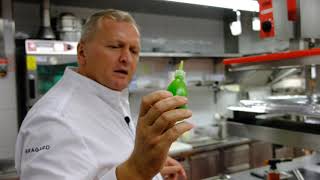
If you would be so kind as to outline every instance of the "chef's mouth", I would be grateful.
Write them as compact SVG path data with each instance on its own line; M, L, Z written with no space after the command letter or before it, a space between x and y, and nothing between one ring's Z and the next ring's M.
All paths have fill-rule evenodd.
M128 71L124 70L116 70L113 72L124 74L124 75L128 75Z

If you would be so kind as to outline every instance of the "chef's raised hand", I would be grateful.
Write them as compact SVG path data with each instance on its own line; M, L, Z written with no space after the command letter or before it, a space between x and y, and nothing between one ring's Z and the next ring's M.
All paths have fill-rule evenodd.
M176 122L189 118L193 113L187 109L176 109L176 108L186 104L188 100L184 97L178 96L173 96L169 91L156 91L143 97L140 109L140 113L137 127L135 145L133 152L127 161L118 166L117 171L116 171L118 180L135 178L136 179L152 179L163 167L167 157L170 146L179 136L193 127L189 122L181 122L176 125Z

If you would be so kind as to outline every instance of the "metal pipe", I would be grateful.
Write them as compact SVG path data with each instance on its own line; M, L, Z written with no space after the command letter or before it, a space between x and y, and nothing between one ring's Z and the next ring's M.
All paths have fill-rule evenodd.
M293 172L294 175L296 176L297 180L305 180L301 173L298 169L294 169Z

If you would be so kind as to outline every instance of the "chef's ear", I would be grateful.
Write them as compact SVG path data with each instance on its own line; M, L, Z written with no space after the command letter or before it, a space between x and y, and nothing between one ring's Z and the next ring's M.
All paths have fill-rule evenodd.
M85 47L85 43L82 41L80 41L77 46L77 56L79 65L85 65L86 63L86 58Z

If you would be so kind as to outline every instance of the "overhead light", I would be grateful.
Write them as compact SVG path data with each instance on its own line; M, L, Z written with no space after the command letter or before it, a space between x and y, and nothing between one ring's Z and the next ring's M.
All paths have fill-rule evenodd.
M170 1L175 2L192 4L199 5L216 7L225 8L229 9L246 11L259 12L259 4L257 0L164 0L166 1Z
M252 30L255 31L260 31L261 26L260 25L260 19L257 17L253 17L252 22Z
M238 36L242 34L242 30L241 21L240 17L241 15L240 11L235 11L237 16L237 20L233 22L230 23L230 27L231 33L233 36Z

